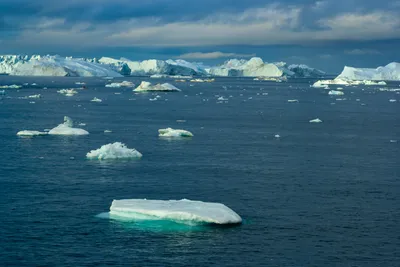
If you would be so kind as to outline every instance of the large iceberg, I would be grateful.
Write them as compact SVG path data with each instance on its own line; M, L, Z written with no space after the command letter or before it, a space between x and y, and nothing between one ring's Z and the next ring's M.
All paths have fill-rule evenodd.
M87 135L90 133L86 131L86 130L78 128L73 128L73 123L72 119L66 116L64 118L64 123L63 123L52 129L47 133L50 135Z
M348 80L374 80L372 81L381 80L387 80L396 81L400 80L400 63L393 62L385 66L381 66L375 69L371 68L357 68L345 66L341 74L337 78Z
M168 83L160 84L156 84L154 85L149 82L143 81L142 81L140 85L132 91L139 92L143 92L158 91L171 92L175 91L179 91L181 90L172 85Z
M164 129L160 129L158 130L160 138L161 137L193 137L193 135L191 132L184 130L168 128Z
M104 145L99 148L99 149L88 152L86 156L89 159L107 160L112 159L122 159L141 158L142 154L135 149L131 149L129 148L124 144L119 142L115 142L115 143Z
M86 77L103 76L120 77L121 75L108 67L108 66L92 62L82 59L69 57L65 58L60 56L45 56L35 55L31 56L9 55L0 56L0 73L3 73L11 75L24 76L73 76Z
M224 204L198 201L193 201L185 199L179 200L167 200L169 201L159 200L133 199L128 199L124 200L113 200L110 210L110 215L116 215L117 217L128 218L134 220L169 220L180 223L193 224L240 224L242 221L241 217L235 212Z

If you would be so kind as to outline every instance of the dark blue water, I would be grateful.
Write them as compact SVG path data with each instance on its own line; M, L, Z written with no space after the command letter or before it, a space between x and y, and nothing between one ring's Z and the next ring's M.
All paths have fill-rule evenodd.
M104 88L105 79L46 78L22 78L1 76L0 85L37 82L38 86L7 90L0 100L0 143L2 163L0 167L0 257L2 266L306 266L400 266L400 178L399 155L400 135L399 102L390 103L389 99L400 99L396 92L379 92L376 87L345 87L345 96L329 97L326 90L309 88L310 80L294 80L287 83L257 82L250 79L219 79L214 83L195 84L175 83L183 92L164 94L156 101L149 101L155 94L133 94L131 89ZM243 217L244 224L237 227L223 228L207 227L201 228L151 227L101 218L96 215L108 211L112 200L126 198L169 199L189 199L224 203ZM118 140L144 154L142 160L101 162L85 160L88 151ZM32 138L20 138L15 135L20 130L41 130L54 127L63 121L64 114L70 116L77 123L85 123L90 135L77 137L43 136ZM170 141L157 138L157 129L166 127L180 128L192 131L195 136L189 140ZM88 88L69 98L55 92L60 88L77 87L75 81L85 81ZM19 99L37 93L42 95L41 99ZM216 103L219 95L230 99L227 103ZM324 122L313 125L307 121L318 117ZM94 96L103 99L102 103L89 102ZM298 99L300 103L288 103L287 99ZM142 79L126 78L138 84ZM387 87L399 88L398 82ZM114 131L109 134L103 133L106 129Z

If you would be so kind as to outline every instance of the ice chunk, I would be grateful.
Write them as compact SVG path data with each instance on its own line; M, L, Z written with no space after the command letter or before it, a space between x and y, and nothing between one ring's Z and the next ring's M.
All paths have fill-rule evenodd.
M193 135L191 132L184 130L175 129L169 128L165 128L167 129L160 129L158 130L160 138L161 137L193 137Z
M104 130L104 133L112 133L112 131L110 130Z
M277 134L273 137L278 138L280 138L280 136L281 135Z
M331 92L330 90L328 94L331 95L343 95L345 94L341 91L339 91L331 90Z
M72 89L62 89L57 91L58 93L63 94L66 96L73 96L78 93L76 90Z
M193 201L185 199L179 200L157 200L135 199L128 199L124 200L113 200L110 209L110 214L120 217L129 218L133 220L153 220L157 221L166 220L174 221L179 223L194 224L240 224L242 221L241 217L235 212L228 207L220 203L216 203L197 201Z
M102 99L100 99L96 97L95 97L90 101L93 102L102 102Z
M281 76L283 77L257 77L253 79L256 81L266 81L281 82L285 82L287 81L287 77L285 76Z
M315 119L308 121L311 123L320 123L323 121L318 118Z
M299 102L297 99L291 99L287 101L290 103Z
M397 102L397 100L395 99L390 99L389 102Z
M27 130L22 130L24 131L20 131L16 134L19 136L31 136L46 135L49 133L45 132L35 131Z
M214 80L216 79L202 79L196 78L198 79L194 79L190 80L190 82L197 83L212 82L216 81Z
M41 98L41 94L37 94L35 95L31 95L27 97L29 98Z
M13 84L14 85L6 85L0 86L1 89L18 89L22 88L22 86Z
M48 132L48 134L53 135L86 135L90 133L86 131L86 130L78 128L73 128L73 123L72 119L66 116L64 118L64 123L59 125Z
M120 83L117 82L105 85L105 87L113 88L128 87L133 87L135 86L132 82L126 81L124 81Z
M152 85L150 82L142 81L140 85L133 91L138 92L159 91L163 91L170 92L175 91L179 91L181 90L172 85L168 83Z
M89 159L107 160L112 159L122 159L141 158L142 154L135 149L131 149L129 148L124 144L120 142L115 142L115 143L104 145L99 148L99 149L88 152L86 156Z

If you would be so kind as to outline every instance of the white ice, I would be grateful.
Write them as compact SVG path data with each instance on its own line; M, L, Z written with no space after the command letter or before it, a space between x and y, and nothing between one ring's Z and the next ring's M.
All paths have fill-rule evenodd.
M73 96L78 93L76 90L72 89L62 89L57 91L58 93L63 94L66 96Z
M160 129L158 130L160 138L161 137L193 137L193 135L191 132L184 130L168 128L164 129Z
M99 149L88 152L86 156L89 159L107 160L112 159L122 159L141 158L142 154L135 149L131 149L129 148L124 144L120 142L115 142L115 143L104 145L99 148Z
M19 136L31 136L46 135L49 133L45 132L35 131L27 130L22 130L24 131L20 131L16 134Z
M328 94L331 95L343 95L345 94L341 91L339 91L331 90L331 92L330 90Z
M49 135L87 135L90 133L86 131L86 130L78 128L73 128L73 122L70 117L65 116L64 119L64 123L59 125L48 132Z
M110 210L110 214L135 220L171 220L179 223L198 224L240 224L242 221L241 217L235 212L224 204L198 201L193 201L185 199L179 200L158 200L136 199L127 199L125 200L113 200Z
M156 84L154 85L149 82L143 81L142 81L140 85L135 89L132 91L139 92L160 91L171 92L175 91L179 91L181 90L177 88L171 84L167 83L161 84Z
M100 99L96 97L95 97L90 101L93 102L102 102L102 99Z
M119 82L115 82L110 84L105 85L105 87L113 88L128 87L133 87L135 86L132 82L126 81L125 81L118 83Z
M6 85L0 86L1 89L18 89L22 88L22 86L13 84L14 85Z
M320 123L323 121L318 118L315 119L308 121L311 123Z
M392 62L385 66L381 66L375 69L371 68L357 68L345 66L341 74L337 78L345 79L350 80L370 80L374 81L379 80L387 80L400 81L400 63ZM370 84L375 86L376 84Z

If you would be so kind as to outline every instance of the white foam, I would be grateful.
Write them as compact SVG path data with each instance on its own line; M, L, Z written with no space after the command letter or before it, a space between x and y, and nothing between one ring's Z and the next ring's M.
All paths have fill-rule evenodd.
M238 224L242 222L241 217L235 212L224 204L198 201L193 201L185 199L179 200L157 200L135 199L128 199L124 200L113 200L110 210L110 214L132 219L137 220L168 220L185 223L216 224Z
M164 129L160 129L158 130L160 138L161 137L193 137L193 135L191 132L184 130L168 128Z
M89 159L107 160L110 159L120 159L141 158L142 154L135 149L131 149L129 148L124 144L120 142L115 142L115 143L104 145L99 148L99 149L88 152L86 156Z

